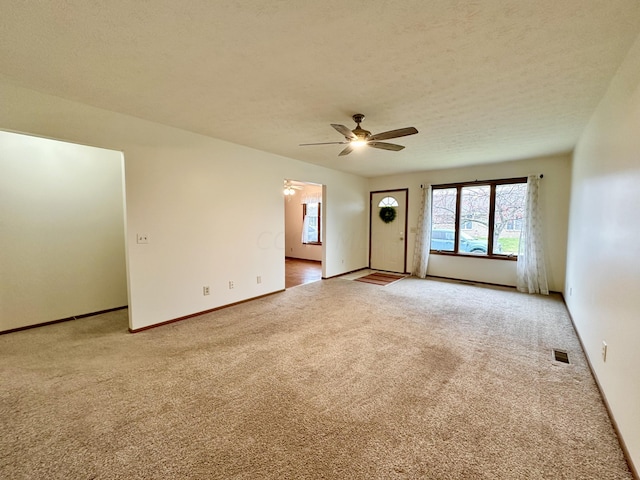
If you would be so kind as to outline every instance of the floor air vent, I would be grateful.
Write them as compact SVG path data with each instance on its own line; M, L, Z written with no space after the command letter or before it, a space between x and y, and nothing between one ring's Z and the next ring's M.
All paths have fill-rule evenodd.
M553 352L553 357L555 361L569 364L570 362L569 363L568 353L565 351L554 349Z

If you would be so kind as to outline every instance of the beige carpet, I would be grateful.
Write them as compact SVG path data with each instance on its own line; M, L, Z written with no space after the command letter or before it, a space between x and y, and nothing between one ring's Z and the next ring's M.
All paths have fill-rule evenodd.
M338 278L300 286L282 293L134 335L127 333L126 311L0 336L0 479L418 479L631 479L630 475L604 407L560 299L453 283L408 278L384 288ZM560 364L552 360L552 347L568 351L571 364Z

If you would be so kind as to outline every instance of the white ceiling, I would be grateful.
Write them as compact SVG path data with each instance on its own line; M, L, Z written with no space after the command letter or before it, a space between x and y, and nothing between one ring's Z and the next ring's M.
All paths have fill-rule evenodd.
M640 29L640 0L372 0L365 2L285 0L245 0L241 1L175 0L89 2L85 0L26 2L2 0L0 38L0 78L25 87L332 168L368 176L502 161L570 151ZM339 141L343 138L328 125L335 122L354 128L351 114L365 113L364 127L374 133L414 125L421 133L394 141L407 147L401 152L366 149L338 158L342 145L299 147L298 143Z

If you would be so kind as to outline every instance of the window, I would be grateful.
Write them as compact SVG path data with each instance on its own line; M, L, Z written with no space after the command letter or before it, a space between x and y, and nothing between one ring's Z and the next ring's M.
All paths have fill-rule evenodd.
M433 186L432 199L432 217L431 250L435 253L444 253L515 259L519 250L520 231L524 214L527 186L526 178L512 179Z
M389 197L385 197L379 202L378 207L382 208L383 207L397 207L399 206L398 202L394 197L388 196Z
M527 189L527 183L515 183L513 184L506 184L496 185L495 204L494 237L496 240L494 244L494 253L496 253L495 246L498 245L501 249L499 253L510 255L517 255L519 250L520 233L522 229L522 224L525 213L525 208Z
M454 252L455 248L455 230L457 195L457 188L443 188L441 189L433 189L432 194L432 223L431 246L432 250L447 252Z
M460 225L470 224L471 227L468 233L459 235L458 242L458 252L465 253L487 253L488 249L489 206L491 190L490 186L486 185L479 186L470 186L462 187L460 191Z
M303 206L303 221L302 244L321 244L320 226L321 224L321 203L305 203Z

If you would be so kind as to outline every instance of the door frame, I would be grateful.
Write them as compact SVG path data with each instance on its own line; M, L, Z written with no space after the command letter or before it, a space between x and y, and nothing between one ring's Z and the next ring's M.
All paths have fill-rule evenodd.
M405 214L404 237L404 256L403 273L407 273L408 228L409 199L408 188L401 188L399 189L394 189L370 191L369 214L369 243L368 266L371 269L372 230L373 202L373 195L375 194L397 192L404 192L405 198Z

